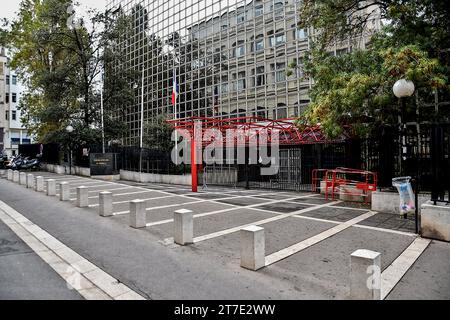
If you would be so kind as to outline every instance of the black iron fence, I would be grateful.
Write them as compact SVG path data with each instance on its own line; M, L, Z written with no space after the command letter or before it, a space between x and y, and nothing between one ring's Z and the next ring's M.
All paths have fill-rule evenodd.
M378 173L378 187L383 188L392 188L392 178L400 176L410 176L417 179L421 191L431 191L433 200L448 202L450 191L450 123L428 123L410 123L404 132L400 132L398 126L382 127L369 139L363 140L349 140L343 143L289 146L281 147L277 173L272 175L264 175L260 172L264 166L259 164L242 164L205 166L203 178L206 184L221 184L255 188L263 188L289 190L311 190L313 169L329 169L340 167L369 170ZM105 152L118 154L117 168L125 170L148 173L181 175L190 173L190 165L174 165L169 152L131 146L107 146ZM85 146L73 151L75 165L89 167L89 153L102 153L102 146ZM60 148L56 145L44 145L43 161L50 163L59 163ZM25 155L34 157L39 152L40 144L35 145L20 145L19 152Z
M134 146L105 146L105 153L113 153L117 155L116 167L119 169L138 172L158 174L166 174L181 175L190 172L190 167L185 165L175 165L172 161L170 152L146 148L141 149L141 148ZM74 164L83 167L89 167L89 155L95 153L102 153L104 148L100 145L95 145L93 146L83 146L74 151Z
M20 144L18 151L22 156L32 158L32 159L36 158L38 154L41 154L41 161L46 163L53 164L59 164L61 155L60 150L61 150L59 144Z

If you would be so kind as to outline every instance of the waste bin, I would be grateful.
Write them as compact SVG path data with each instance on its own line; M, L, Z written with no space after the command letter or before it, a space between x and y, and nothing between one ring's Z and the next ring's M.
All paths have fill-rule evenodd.
M408 214L412 214L415 213L415 196L412 188L411 181L412 178L409 176L404 177L398 177L392 179L392 185L397 188L400 198L399 209L401 214L406 218Z

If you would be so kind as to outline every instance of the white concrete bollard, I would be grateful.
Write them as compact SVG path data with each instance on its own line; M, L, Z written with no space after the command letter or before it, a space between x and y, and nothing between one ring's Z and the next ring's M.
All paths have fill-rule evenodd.
M113 212L113 197L111 192L104 191L99 193L99 215L105 217L107 217L112 216Z
M350 298L356 300L381 300L381 253L363 249L359 249L351 254L350 279Z
M27 177L27 188L31 188L30 189L34 188L34 175L32 174L28 174Z
M193 211L185 209L181 209L174 212L174 242L177 244L182 245L193 244Z
M251 270L255 271L265 267L265 235L264 228L256 226L250 226L245 228L241 229L240 233L241 241L241 267Z
M59 183L60 189L59 191L60 195L60 201L69 201L70 199L70 186L68 182L61 182Z
M6 171L3 169L1 169L0 172L0 176L3 177L6 175Z
M134 228L145 228L146 226L146 201L142 200L134 200L130 202L130 226Z
M89 191L88 187L82 186L78 187L77 188L77 195L76 206L80 208L84 208L89 206Z
M50 180L47 180L47 196L56 196L56 180L52 179L48 179Z
M20 172L20 177L19 179L20 185L26 186L27 182L27 176L25 172Z
M14 180L13 179L13 170L9 169L7 172L7 179L10 181Z
M35 191L39 192L43 192L44 190L44 178L42 176L39 176L35 177L35 185L34 187Z
M20 178L20 174L19 171L14 171L13 174L13 182L18 183L19 183Z

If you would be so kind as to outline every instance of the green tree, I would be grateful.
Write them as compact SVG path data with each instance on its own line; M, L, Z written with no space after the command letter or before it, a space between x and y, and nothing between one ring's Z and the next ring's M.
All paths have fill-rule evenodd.
M65 143L64 134L65 127L70 123L76 130L79 144L91 144L100 142L100 102L99 85L105 65L108 61L124 59L122 52L104 49L110 44L117 40L121 33L119 29L125 27L126 22L113 20L110 12L100 13L92 10L78 23L69 23L73 17L68 8L73 4L71 0L22 0L17 17L3 29L2 41L8 45L12 52L11 67L16 69L26 88L20 107L24 116L22 120L27 129L36 135L41 142L56 142ZM104 93L106 139L111 140L121 135L123 128L122 124L112 120L112 114L121 109L119 104L133 98L127 79L134 76L125 68L125 72L121 73L115 80L107 83Z
M144 144L152 149L156 149L162 151L170 152L174 146L174 142L171 141L172 134L173 130L171 126L167 122L168 118L166 114L161 114L154 118L152 122L147 123L145 130L146 131L146 135L144 139Z
M380 124L396 124L398 112L397 101L392 92L392 86L399 78L405 78L413 81L422 96L430 97L437 89L448 93L448 51L450 47L448 27L449 10L444 1L418 0L408 1L392 0L369 2L352 0L320 1L303 1L300 27L311 26L315 31L312 38L312 48L305 60L304 66L298 66L294 63L289 64L291 68L303 67L306 75L314 80L314 86L310 93L311 99L310 107L298 121L299 126L315 123L321 123L327 136L334 137L340 134L346 126L351 125L357 135L364 136ZM390 23L372 35L371 42L366 50L354 50L350 53L337 56L330 54L330 47L339 42L357 37L367 31L368 24L375 13ZM368 4L376 4L377 8Z

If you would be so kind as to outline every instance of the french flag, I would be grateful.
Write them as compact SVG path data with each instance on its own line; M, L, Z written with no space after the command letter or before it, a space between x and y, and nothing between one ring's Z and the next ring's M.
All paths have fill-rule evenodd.
M172 103L174 106L177 102L178 94L179 94L179 90L177 80L176 70L174 70L173 75L173 86L172 99Z

